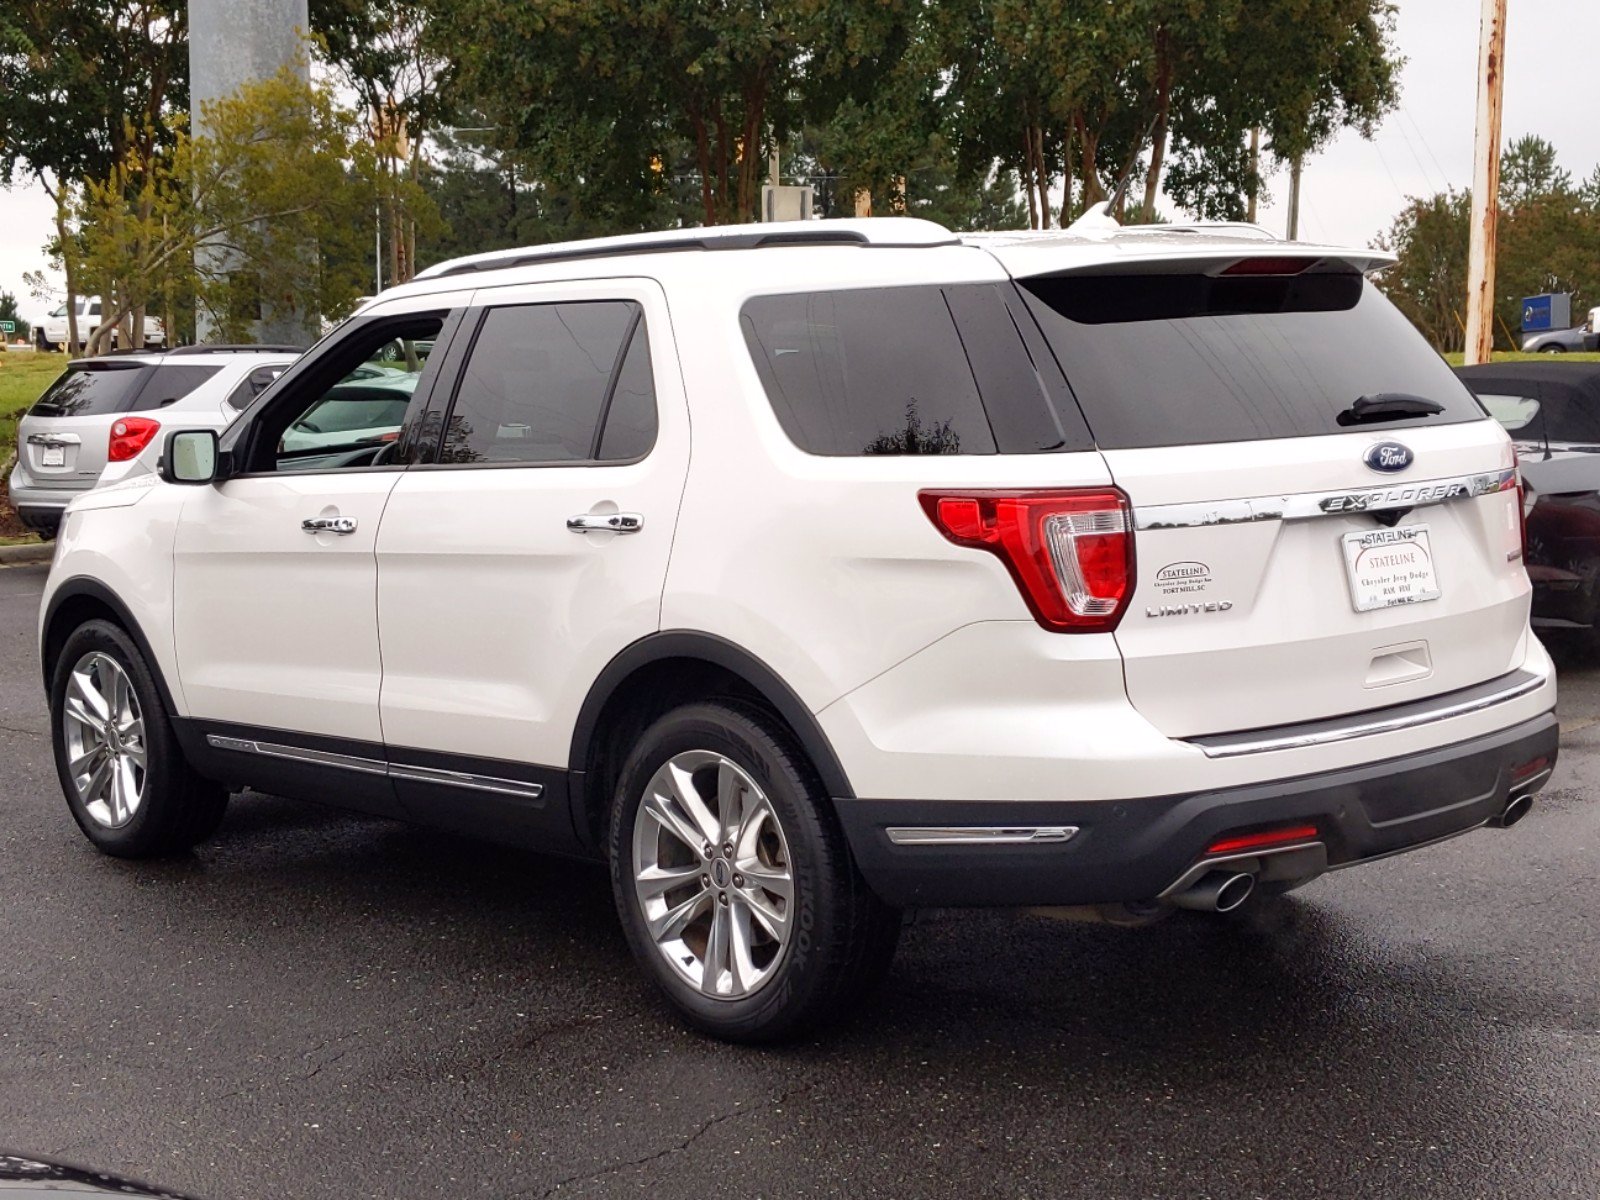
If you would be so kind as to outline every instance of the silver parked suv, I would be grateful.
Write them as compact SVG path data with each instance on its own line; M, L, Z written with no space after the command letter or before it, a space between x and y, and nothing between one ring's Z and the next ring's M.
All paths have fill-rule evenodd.
M619 916L643 971L694 1025L728 1039L774 1039L849 1009L889 965L905 909L949 905L1096 906L1118 922L1155 920L1177 908L1214 910L1524 814L1556 764L1555 673L1531 631L1518 474L1508 436L1366 276L1392 261L1380 251L1278 242L1250 226L1119 229L1103 217L1057 233L958 236L923 221L892 218L693 230L506 251L446 263L379 297L288 369L228 429L167 435L160 474L98 490L70 505L44 598L39 634L60 782L77 825L104 852L133 858L185 850L209 837L244 786L606 862Z
M196 346L165 352L118 354L73 361L19 421L17 460L8 481L10 500L23 522L47 538L54 537L67 503L83 491L153 469L159 452L159 434L179 428L223 428L300 352L292 347L246 346Z

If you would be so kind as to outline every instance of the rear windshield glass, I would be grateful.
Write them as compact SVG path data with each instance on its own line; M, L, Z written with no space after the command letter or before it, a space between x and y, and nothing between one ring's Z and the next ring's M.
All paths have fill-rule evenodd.
M1483 419L1485 413L1447 365L1378 290L1356 273L1315 273L1291 276L1217 278L1205 275L1064 275L1019 281L1101 447L1109 449L1226 442L1437 425ZM1360 397L1386 394L1416 395L1445 406L1441 414L1343 426L1336 419Z
M30 416L83 416L124 412L137 393L149 369L142 364L130 362L125 364L100 364L71 368L46 390L30 410Z

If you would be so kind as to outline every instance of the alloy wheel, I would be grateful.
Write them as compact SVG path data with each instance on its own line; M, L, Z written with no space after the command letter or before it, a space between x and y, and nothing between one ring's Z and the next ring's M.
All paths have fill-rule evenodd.
M147 753L143 715L131 682L124 668L111 656L98 650L84 654L72 668L64 697L61 730L69 773L87 815L99 825L113 830L127 825L140 810L147 774Z
M744 999L773 979L791 941L795 888L787 842L774 806L758 784L732 760L708 750L678 753L658 769L648 782L634 823L632 880L650 939L675 972L704 996L727 1000Z

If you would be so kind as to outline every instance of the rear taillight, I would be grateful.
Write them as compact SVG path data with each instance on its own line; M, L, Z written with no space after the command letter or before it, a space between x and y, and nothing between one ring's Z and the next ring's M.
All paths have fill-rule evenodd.
M954 543L993 552L1008 568L1035 617L1045 628L1065 632L1109 631L1116 627L1132 594L1135 575L1131 512L1127 496L1115 487L1079 490L922 492L919 498L935 526Z
M108 458L110 462L125 462L137 457L151 441L160 428L159 422L144 417L125 417L117 420L111 427L108 448Z
M1527 519L1529 506L1526 488L1520 469L1520 458L1513 449L1513 455L1516 484L1517 507L1521 550L1521 560L1526 567L1528 546Z

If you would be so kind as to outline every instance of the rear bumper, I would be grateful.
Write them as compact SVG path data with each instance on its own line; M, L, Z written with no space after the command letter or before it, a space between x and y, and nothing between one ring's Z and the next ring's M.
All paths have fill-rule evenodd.
M1285 824L1315 824L1330 867L1348 866L1425 845L1479 827L1503 811L1513 792L1530 793L1548 777L1547 767L1513 784L1513 771L1541 757L1557 759L1558 728L1553 711L1500 731L1425 752L1298 778L1189 794L1094 802L1005 802L837 800L835 805L857 863L872 888L887 902L902 907L1072 905L1145 902L1162 895L1207 858L1207 849L1220 838ZM931 828L1045 830L1046 840L1015 844L895 844L888 831Z

